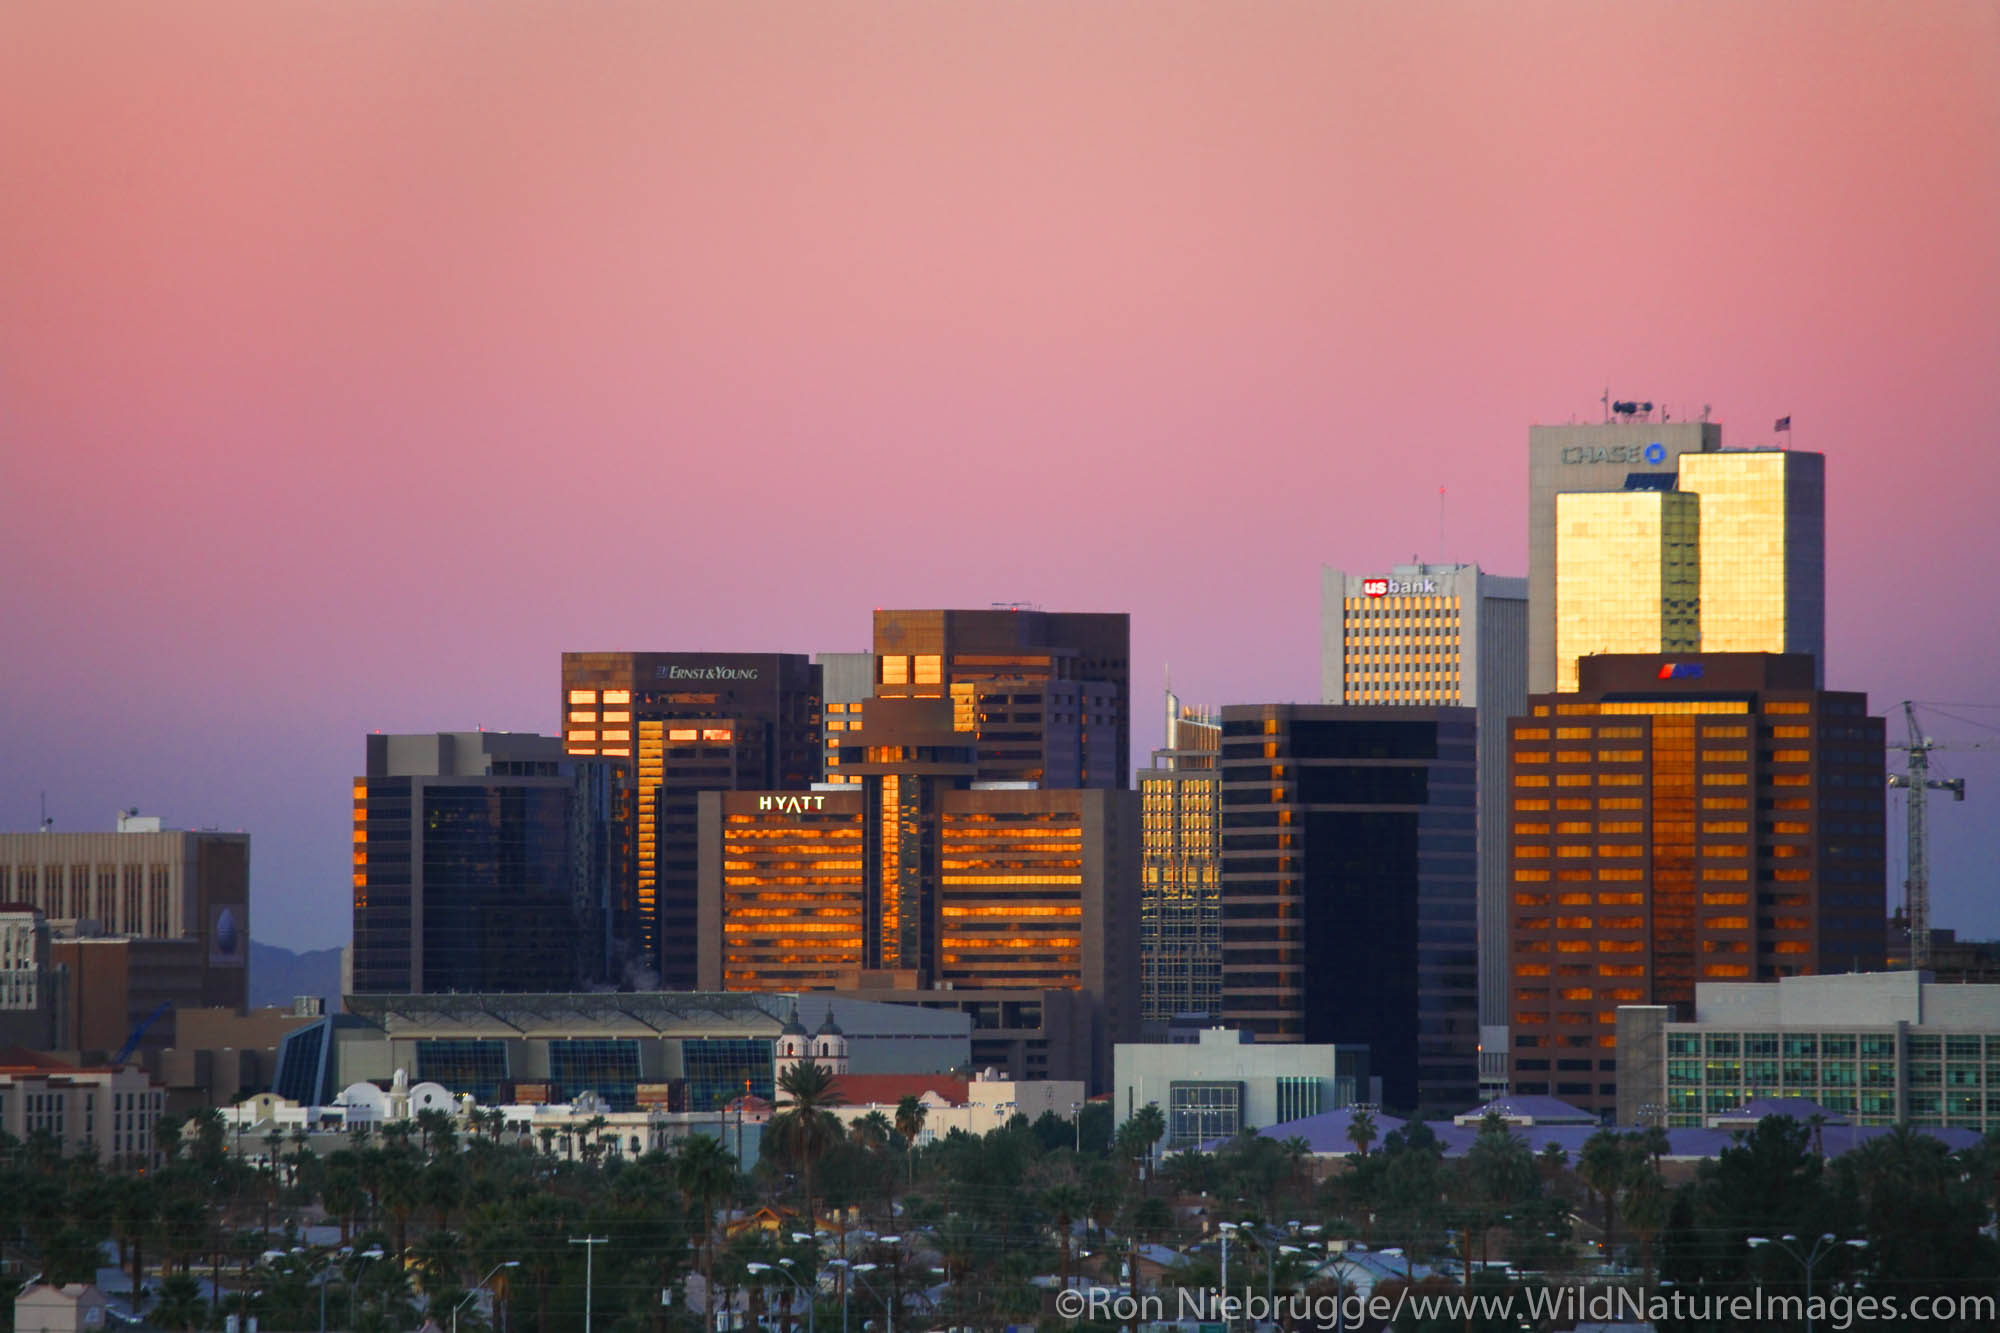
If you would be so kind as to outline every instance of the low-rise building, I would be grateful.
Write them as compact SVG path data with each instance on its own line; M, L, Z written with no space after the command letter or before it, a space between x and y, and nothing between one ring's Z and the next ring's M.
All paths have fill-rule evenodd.
M1665 1006L1623 1006L1618 1012L1619 1124L1662 1123L1672 1127L1699 1127L1755 1101L1799 1098L1864 1127L1902 1124L1986 1131L2000 1127L2000 985L1939 985L1924 971L1785 977L1770 983L1703 983L1696 987L1693 1021L1672 1022Z
M116 1167L154 1168L159 1162L155 1134L164 1106L164 1092L144 1071L134 1068L80 1067L38 1052L16 1047L0 1050L0 1130L22 1141L44 1133L52 1137L63 1156L93 1149L101 1161Z
M1115 1119L1121 1123L1148 1104L1158 1105L1168 1122L1161 1151L1172 1151L1231 1137L1253 1127L1260 1130L1361 1102L1379 1102L1379 1080L1371 1080L1367 1046L1253 1042L1248 1031L1212 1027L1202 1032L1198 1044L1119 1044L1115 1049Z
M58 1287L38 1283L22 1291L15 1297L13 1327L17 1333L87 1333L105 1328L108 1300L96 1286L89 1284L70 1284Z

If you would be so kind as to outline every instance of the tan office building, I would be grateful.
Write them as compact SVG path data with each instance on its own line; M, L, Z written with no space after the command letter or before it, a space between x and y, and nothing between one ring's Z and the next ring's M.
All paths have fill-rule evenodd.
M118 832L92 833L53 832L0 834L0 900L40 909L58 943L66 937L155 942L139 951L172 962L176 1003L243 1009L247 1001L247 964L250 936L249 898L250 842L248 834L160 829L158 819L121 814Z

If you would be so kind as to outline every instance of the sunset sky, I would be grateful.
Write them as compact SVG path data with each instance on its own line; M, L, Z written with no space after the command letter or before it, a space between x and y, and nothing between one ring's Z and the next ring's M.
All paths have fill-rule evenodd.
M346 942L348 794L368 730L556 729L560 651L865 649L872 608L1016 602L1133 614L1136 736L1153 744L1164 664L1184 698L1209 704L1317 698L1317 568L1445 558L1525 574L1528 425L1597 418L1603 390L1722 420L1727 445L1764 445L1789 413L1792 445L1829 455L1829 686L1960 706L1933 733L1996 747L1938 762L1972 781L1967 802L1934 806L1936 924L2000 935L2000 15L1995 0L1160 3L905 0L608 4L51 1L0 6L0 829L33 829L43 791L59 829L108 829L119 806L254 834L256 937L297 948ZM1902 880L1901 802L1891 805L1892 885Z

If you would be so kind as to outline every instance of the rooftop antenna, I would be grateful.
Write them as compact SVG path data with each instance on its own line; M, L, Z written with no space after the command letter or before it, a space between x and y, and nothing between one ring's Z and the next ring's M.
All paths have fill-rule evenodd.
M1610 402L1608 384L1608 378L1601 399L1604 410L1604 415L1603 420L1608 423L1611 419Z
M1438 561L1442 563L1445 553L1446 511L1446 487L1441 484L1439 488L1439 518Z
M1710 404L1704 403L1702 409L1700 419L1701 423L1706 423L1710 420L1711 408Z
M44 789L40 794L40 831L45 833L51 831L53 826L53 819L47 814L46 799L46 793Z

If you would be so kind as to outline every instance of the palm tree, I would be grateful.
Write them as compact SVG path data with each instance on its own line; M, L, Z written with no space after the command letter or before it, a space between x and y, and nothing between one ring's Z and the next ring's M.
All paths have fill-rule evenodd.
M160 1299L151 1316L157 1323L178 1333L190 1333L203 1318L206 1309L198 1282L194 1278L182 1274L165 1279L161 1286Z
M764 1140L778 1155L795 1163L800 1171L807 1231L817 1225L811 1177L815 1163L844 1137L840 1123L828 1108L843 1104L830 1069L808 1059L787 1068L778 1080L778 1090L789 1099L771 1119L765 1130Z
M737 1162L717 1137L697 1132L682 1140L674 1165L675 1185L697 1208L701 1221L701 1241L697 1249L705 1248L707 1253L706 1273L712 1275L714 1267L714 1212L716 1201L734 1190L737 1176Z
M1346 1135L1349 1142L1353 1144L1357 1155L1366 1157L1370 1146L1378 1136L1378 1129L1372 1114L1365 1110L1356 1110L1350 1114Z
M927 1106L915 1095L904 1095L897 1104L894 1119L894 1127L905 1141L909 1164L910 1179L914 1179L914 1145L922 1131L927 1114Z
M1612 1248L1616 1201L1627 1174L1626 1145L1617 1132L1607 1129L1594 1133L1584 1144L1579 1154L1577 1173L1593 1196L1602 1203L1606 1256L1610 1255Z
M158 1192L154 1177L126 1176L117 1179L113 1201L114 1228L131 1270L131 1290L135 1298L134 1309L138 1309L137 1296L143 1282L143 1248L145 1240L155 1227L158 1204Z
M1073 1183L1063 1182L1050 1187L1042 1196L1043 1207L1055 1216L1060 1241L1062 1290L1069 1290L1072 1230L1075 1219L1084 1214L1089 1202L1083 1190Z

